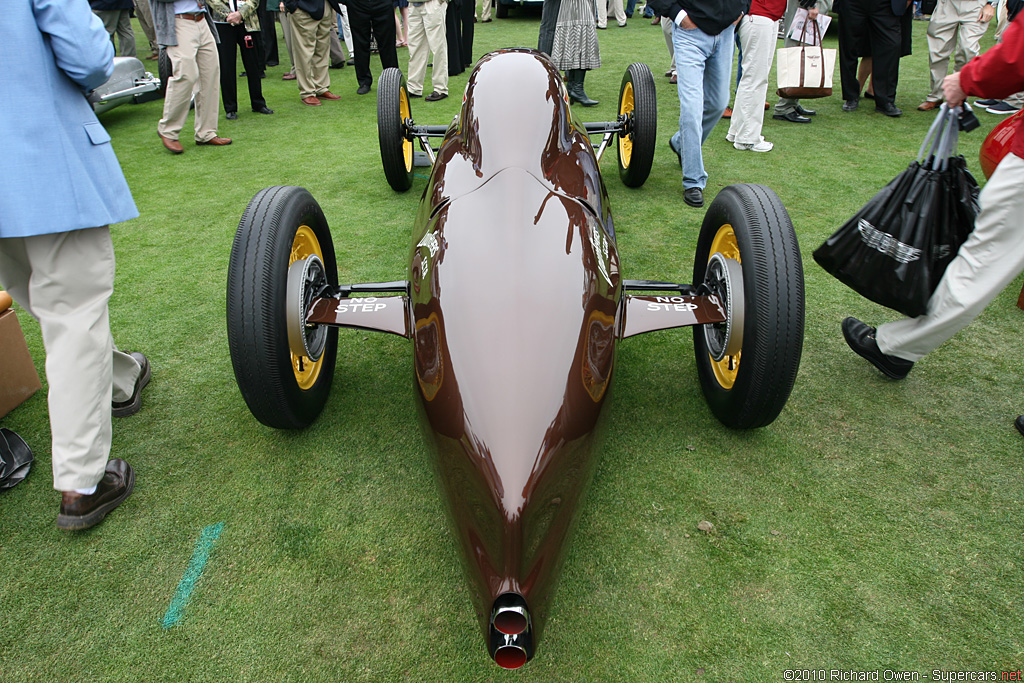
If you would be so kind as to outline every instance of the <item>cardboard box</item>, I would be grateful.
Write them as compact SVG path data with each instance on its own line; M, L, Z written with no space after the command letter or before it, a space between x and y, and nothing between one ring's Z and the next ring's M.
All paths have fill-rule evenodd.
M4 416L31 396L42 387L27 347L23 332L13 309L9 309L0 313L0 417Z

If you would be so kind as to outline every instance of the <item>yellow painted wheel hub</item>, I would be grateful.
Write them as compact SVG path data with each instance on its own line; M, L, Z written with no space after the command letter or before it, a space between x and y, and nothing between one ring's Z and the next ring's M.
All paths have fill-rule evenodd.
M633 145L632 134L627 136L623 135L618 135L619 154L620 163L623 168L628 168L630 164ZM634 110L634 94L632 82L627 82L623 90L620 101L619 114L630 116Z
M714 253L719 253L726 258L741 262L740 252L734 229L730 224L723 224L718 230L712 242L709 252L709 259ZM730 390L735 383L738 374L741 352L738 351L735 355L725 355L721 360L717 361L709 354L709 360L716 379L719 384L723 389ZM728 313L732 315L732 309Z
M402 148L406 171L411 173L413 166L413 144L411 140L403 138ZM411 110L407 92L403 87L400 91L400 110L401 120L403 124L406 120L411 118Z
M295 262L306 258L314 254L324 261L321 247L313 229L304 224L299 226L294 237L289 258L289 266ZM301 356L290 351L292 368L298 385L304 392L314 386L320 374L323 364L323 355L315 362L305 356Z

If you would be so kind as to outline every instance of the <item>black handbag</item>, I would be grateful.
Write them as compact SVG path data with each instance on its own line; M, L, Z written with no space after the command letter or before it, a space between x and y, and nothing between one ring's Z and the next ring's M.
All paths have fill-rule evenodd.
M27 475L33 461L33 454L24 440L14 432L6 428L0 428L0 491L10 488L22 481Z
M943 104L922 145L917 159L873 197L866 205L831 236L813 254L815 261L828 272L866 298L912 317L926 312L928 301L947 267L972 230L978 210L978 187L962 155L956 155L959 107L952 110Z

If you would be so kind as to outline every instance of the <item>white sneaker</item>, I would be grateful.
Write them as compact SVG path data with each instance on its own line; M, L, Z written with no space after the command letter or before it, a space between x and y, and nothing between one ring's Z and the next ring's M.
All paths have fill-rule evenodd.
M735 149L744 151L765 152L770 152L773 148L773 143L766 141L762 136L757 143L746 143L734 142L733 145Z

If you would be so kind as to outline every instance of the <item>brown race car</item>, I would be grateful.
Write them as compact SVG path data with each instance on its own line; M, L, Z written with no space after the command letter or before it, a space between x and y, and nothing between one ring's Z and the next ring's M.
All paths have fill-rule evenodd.
M326 403L334 372L339 326L385 332L411 338L412 364L425 437L460 545L473 601L490 654L501 667L517 668L531 658L545 623L566 543L596 463L596 443L608 414L604 407L615 372L618 341L653 330L692 326L699 380L712 412L727 426L744 430L770 424L785 406L797 373L803 340L804 304L802 265L796 237L786 210L771 189L751 184L724 187L706 212L697 244L692 284L625 279L598 158L615 138L620 176L628 185L642 185L651 169L656 131L654 83L646 65L631 64L623 78L616 121L582 124L571 109L560 75L546 56L532 50L510 49L484 55L470 74L461 111L448 126L418 126L413 120L401 72L391 68L381 75L378 91L379 138L386 177L397 191L411 187L418 140L431 170L414 219L408 273L403 281L339 285L331 233L318 203L299 187L269 187L253 197L241 220L230 256L227 301L229 343L237 382L252 413L262 423L279 428L302 428L314 420Z

